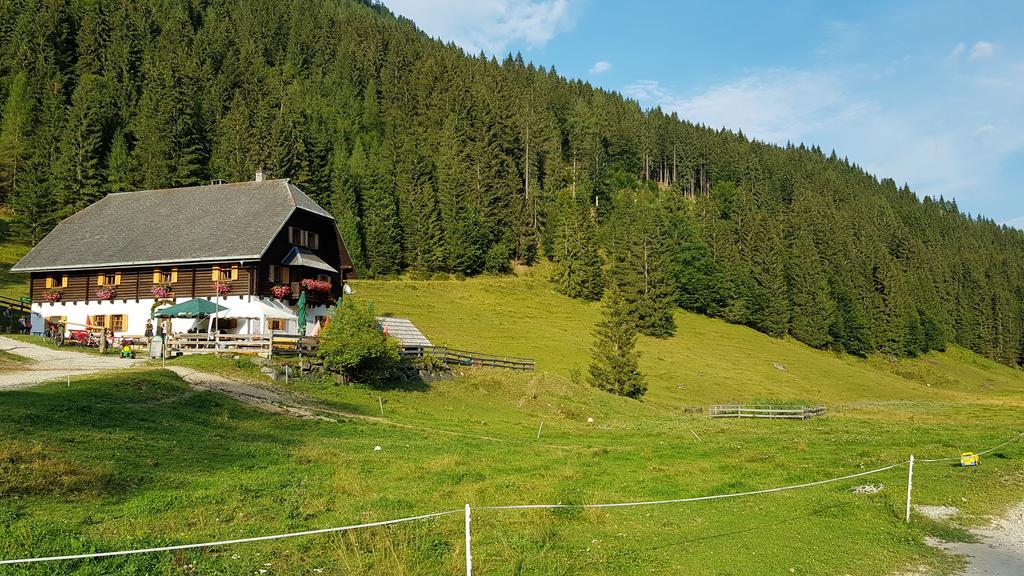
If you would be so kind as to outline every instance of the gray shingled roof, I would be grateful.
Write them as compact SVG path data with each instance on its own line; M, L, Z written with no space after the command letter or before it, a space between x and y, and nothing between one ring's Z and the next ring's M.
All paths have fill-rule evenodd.
M287 266L303 266L337 274L338 270L328 264L309 250L295 245L280 263Z
M260 258L294 211L299 208L330 219L331 215L287 180L267 180L111 194L61 222L21 260L11 270L15 272L101 268L105 267L229 260L248 260Z

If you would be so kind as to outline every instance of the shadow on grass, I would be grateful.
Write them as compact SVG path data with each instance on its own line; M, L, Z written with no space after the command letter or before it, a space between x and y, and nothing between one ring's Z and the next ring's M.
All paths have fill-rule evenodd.
M36 487L28 490L10 482L0 483L0 492L81 495L98 495L124 499L154 483L178 483L185 479L253 466L254 454L259 453L261 465L288 462L288 452L302 443L296 428L310 424L249 409L232 399L213 392L192 390L172 372L154 370L98 376L73 382L70 387L57 383L21 390L0 392L0 446L38 468L40 462L57 462L63 465L50 465L28 480ZM100 471L95 482L85 483L83 490L62 491L64 469Z

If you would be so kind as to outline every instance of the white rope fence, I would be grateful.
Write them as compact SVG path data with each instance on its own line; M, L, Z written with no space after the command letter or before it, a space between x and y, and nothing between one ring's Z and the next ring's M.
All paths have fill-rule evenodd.
M571 508L611 508L670 504L714 500L750 496L811 487L881 473L907 464L907 461L901 462L872 470L829 479L794 485L744 492L712 495L686 498L662 500L598 504L536 504L476 507L479 510L513 510L536 509Z
M253 537L221 541L120 551L59 556L5 560L0 561L0 565L53 561L89 559L171 551L222 546L236 544L280 539L353 530L356 529L383 526L434 518L464 512L460 509L417 516L355 525L320 529L274 535Z
M80 560L213 547L339 532L365 528L384 526L429 519L461 513L465 514L465 547L467 576L472 576L471 525L471 506L467 503L464 509L456 509L385 521L280 534L211 542L118 551L7 560L0 560L0 565L22 564L55 561ZM479 506L476 510L517 510L573 508L613 508L686 503L752 496L813 487L877 474L908 465L908 484L906 522L910 520L913 468L915 463L931 463L955 460L958 458L915 459L912 454L908 460L870 470L822 480L785 486L750 491L673 499L610 503L584 504L535 504L492 506ZM990 453L1023 438L1023 432L1003 443L978 453L979 456Z

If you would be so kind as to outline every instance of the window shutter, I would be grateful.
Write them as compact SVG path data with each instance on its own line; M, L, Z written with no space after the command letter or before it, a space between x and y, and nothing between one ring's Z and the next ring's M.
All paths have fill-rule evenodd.
M170 282L175 284L178 280L178 270L177 268L173 268L171 269L170 278Z
M61 285L62 289L67 287L69 282L69 278L66 274L61 277Z
M231 266L230 275L230 279L232 280L236 280L238 279L239 267L238 265L233 265Z
M114 284L116 285L120 285L121 283L121 279L122 275L121 272L116 272L114 276Z

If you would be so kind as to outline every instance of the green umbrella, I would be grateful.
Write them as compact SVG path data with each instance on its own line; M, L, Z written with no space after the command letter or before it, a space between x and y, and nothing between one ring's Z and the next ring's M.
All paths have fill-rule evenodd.
M214 313L227 310L227 308L204 299L193 299L157 311L153 313L153 317L162 318L201 318L209 316Z
M304 336L306 333L306 322L307 318L306 311L306 291L302 290L297 302L297 312L298 332L300 336Z

